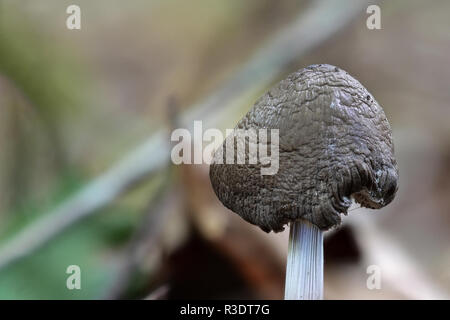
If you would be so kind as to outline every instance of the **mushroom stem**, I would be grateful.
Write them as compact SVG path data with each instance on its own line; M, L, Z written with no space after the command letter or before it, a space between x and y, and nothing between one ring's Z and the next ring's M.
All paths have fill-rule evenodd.
M319 300L323 299L323 231L316 226L305 220L298 220L290 223L290 231L286 272L285 295L285 300Z

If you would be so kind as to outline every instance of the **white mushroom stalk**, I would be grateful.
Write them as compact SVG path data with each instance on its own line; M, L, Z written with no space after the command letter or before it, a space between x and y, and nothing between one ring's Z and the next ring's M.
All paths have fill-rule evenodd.
M255 164L245 163L228 165L223 162L212 163L210 167L210 179L214 192L224 205L250 223L258 226L265 232L282 232L287 223L292 223L288 254L285 299L323 299L323 232L340 225L342 216L348 212L352 198L363 207L378 209L387 205L394 199L398 186L398 171L390 126L382 108L364 86L345 71L332 65L321 64L309 66L291 74L263 95L237 124L234 133L238 130L256 130L265 129L278 130L279 138L263 144L267 146L278 145L278 171L271 175L262 174L261 169L267 166L260 161ZM230 134L216 153L221 157L226 153L228 142L234 141L234 135ZM232 153L237 155L238 149L234 143Z
M285 300L319 300L323 299L323 231L316 226L305 220L299 220L290 223L290 231L286 272L285 295Z

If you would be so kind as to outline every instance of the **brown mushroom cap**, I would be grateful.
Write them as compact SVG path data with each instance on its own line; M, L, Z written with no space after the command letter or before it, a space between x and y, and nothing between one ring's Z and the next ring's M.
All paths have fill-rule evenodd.
M324 230L340 224L340 213L346 214L352 198L362 206L375 209L383 207L392 201L397 190L398 171L396 163L390 126L381 107L368 91L355 79L346 72L334 66L324 64L313 65L291 74L261 97L234 129L279 129L279 171L274 175L260 175L261 164L210 164L210 178L214 191L223 204L249 222L258 226L265 231L282 231L287 223L301 218L309 221ZM225 141L221 148L225 151Z

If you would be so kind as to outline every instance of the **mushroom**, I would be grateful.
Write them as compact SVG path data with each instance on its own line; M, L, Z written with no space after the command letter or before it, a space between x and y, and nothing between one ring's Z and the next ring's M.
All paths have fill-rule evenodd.
M361 83L340 68L326 64L309 66L289 75L260 98L234 129L279 129L279 169L275 175L261 175L262 163L224 164L219 160L226 153L229 139L236 139L234 134L229 135L216 153L210 168L210 180L215 193L224 206L238 214L244 219L267 232L281 232L286 224L290 223L290 231L285 291L285 299L323 299L323 232L341 224L341 214L346 214L353 200L365 208L378 209L390 203L396 194L398 175L390 126L381 107ZM251 143L245 139L247 147ZM274 141L267 141L268 146Z

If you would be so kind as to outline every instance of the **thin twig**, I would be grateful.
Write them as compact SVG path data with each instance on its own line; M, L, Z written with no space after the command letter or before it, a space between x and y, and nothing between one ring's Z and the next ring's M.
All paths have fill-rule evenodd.
M166 285L163 285L154 291L145 298L145 300L160 300L165 299L169 291L169 287L166 283Z
M168 210L173 209L173 205L176 201L176 197L180 194L173 188L169 188L165 185L157 193L153 198L148 209L131 240L121 256L119 262L118 271L112 284L105 291L104 299L120 299L120 298L128 286L134 273L144 258L150 255L152 250L155 250L160 243L159 239L170 216ZM170 184L168 181L164 184Z

